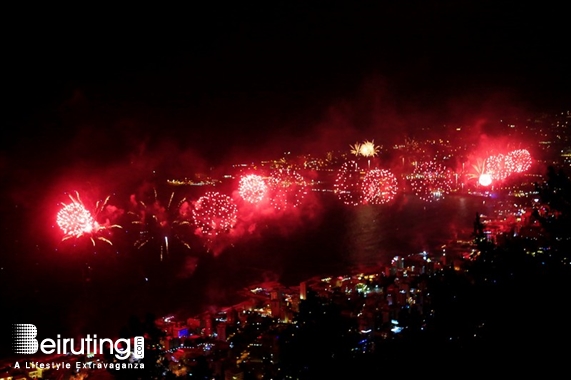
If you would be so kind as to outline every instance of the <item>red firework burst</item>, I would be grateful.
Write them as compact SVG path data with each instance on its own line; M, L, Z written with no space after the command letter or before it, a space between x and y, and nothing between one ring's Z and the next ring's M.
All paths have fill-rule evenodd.
M303 176L293 169L287 168L279 169L272 172L268 180L268 187L270 198L270 202L276 210L284 210L290 207L298 207L301 203L307 194L307 188L308 186Z
M196 201L193 208L192 213L194 224L198 227L200 234L204 236L213 237L223 232L227 232L235 226L237 219L237 207L230 197L217 192L207 192Z
M504 154L498 154L490 156L486 159L485 166L485 173L490 174L490 175L494 181L499 181L503 180L509 176L510 172L505 164L506 162Z
M519 149L510 152L506 157L505 162L505 167L509 170L510 174L517 173L521 173L527 171L531 167L532 163L532 159L530 153L525 149Z
M89 234L96 230L97 230L97 225L89 211L81 203L74 202L66 204L60 210L57 215L57 223L66 237L80 237L84 234Z
M56 218L57 223L64 235L63 240L74 238L88 237L95 246L95 239L105 242L112 245L110 240L103 236L99 235L102 231L111 228L121 228L117 225L107 225L101 224L96 220L97 214L98 216L107 204L109 197L103 202L97 202L94 215L87 209L81 200L77 191L76 196L68 195L72 203L62 204L62 208L58 212Z
M362 204L363 198L360 169L358 165L355 161L346 161L341 167L338 172L334 186L336 195L341 201L347 205L356 206Z
M421 163L417 166L409 178L411 186L416 195L421 199L428 202L437 201L442 199L451 191L451 173L443 166L431 161Z
M255 174L250 174L242 177L239 182L239 187L238 191L241 198L250 203L257 203L263 200L266 195L268 191L268 187L263 177Z
M362 188L364 201L369 204L383 204L391 201L395 197L398 187L398 182L396 177L389 170L383 169L374 169L367 172L362 183Z

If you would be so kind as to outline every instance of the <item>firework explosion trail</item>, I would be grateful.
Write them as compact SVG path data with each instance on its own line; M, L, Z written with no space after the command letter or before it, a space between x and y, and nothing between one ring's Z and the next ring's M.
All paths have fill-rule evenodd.
M370 170L371 157L373 157L377 156L380 149L380 147L374 144L374 140L370 141L366 140L368 141L364 141L361 147L360 151L361 155L368 158L368 167Z
M334 186L337 197L346 205L355 206L362 204L363 200L360 169L358 165L355 161L346 161L341 167L338 172Z
M93 215L85 206L79 196L77 191L75 196L69 195L71 203L66 204L62 204L62 207L57 214L56 219L57 224L64 234L63 240L74 238L88 237L94 246L96 239L112 245L112 242L107 238L99 234L111 228L122 228L118 225L110 225L100 224L96 219L101 213L107 205L110 197L108 197L102 202L97 202Z
M445 167L432 161L426 161L418 165L410 176L409 178L411 186L415 194L422 200L429 202L441 200L451 191L451 174Z
M470 165L473 170L470 171L466 173L466 179L478 182L482 175L487 174L485 170L486 170L486 161L481 159L476 159L476 163Z
M171 192L166 206L163 206L159 199L156 189L153 189L153 198L149 207L142 201L137 201L134 195L131 196L131 203L135 209L128 213L136 218L131 223L140 227L139 238L135 241L134 245L138 250L152 242L156 242L159 246L160 256L160 260L163 261L164 257L169 254L169 236L173 235L173 237L189 250L190 246L176 229L179 226L189 225L188 220L180 213L187 199L185 198L178 202L178 213L173 216L172 206L175 192Z
M251 174L242 176L239 182L239 194L244 201L251 203L258 203L262 201L266 195L268 191L268 187L263 177L255 174Z
M355 145L350 145L351 150L351 154L356 155L354 156L359 156L361 153L361 144L357 143L353 144Z
M273 171L268 178L268 186L270 198L270 202L276 210L286 210L291 207L295 208L299 206L307 194L308 188L307 183L301 174L294 169L286 168L282 168Z
M362 185L364 202L370 204L382 204L390 202L396 195L398 187L398 182L396 177L389 170L383 169L375 169L368 171L363 179Z
M466 180L485 187L490 186L493 180L491 175L486 172L486 160L476 159L476 163L471 165L473 170L466 173Z

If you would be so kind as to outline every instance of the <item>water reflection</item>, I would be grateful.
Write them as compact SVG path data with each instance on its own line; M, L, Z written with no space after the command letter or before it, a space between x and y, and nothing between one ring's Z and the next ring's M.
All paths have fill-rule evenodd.
M388 263L393 256L424 251L430 252L437 246L450 240L463 239L469 238L472 231L473 219L477 212L484 213L488 212L488 205L484 204L482 198L471 196L449 196L438 202L426 203L410 195L404 195L388 205L366 205L352 208L347 211L345 217L345 223L346 229L343 234L343 245L352 263Z

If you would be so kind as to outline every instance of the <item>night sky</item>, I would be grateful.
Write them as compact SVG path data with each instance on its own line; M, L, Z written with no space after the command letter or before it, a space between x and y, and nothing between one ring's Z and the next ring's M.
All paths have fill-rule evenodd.
M354 5L343 3L272 2L264 5L204 5L186 10L110 9L77 10L73 16L53 10L35 15L14 16L15 28L3 37L5 124L1 149L16 156L6 166L24 165L44 169L85 159L109 164L145 149L155 149L168 140L184 151L189 150L215 164L236 156L279 151L301 145L313 149L324 144L345 148L348 143L367 138L381 138L382 132L399 128L413 132L418 125L458 122L469 123L484 115L534 109L561 109L569 104L570 75L565 43L569 34L561 8L544 2L539 6L509 1L412 1ZM339 141L331 141L331 131L337 127L346 130Z
M419 133L419 127L456 123L470 126L481 120L536 112L568 110L571 104L568 44L569 26L562 4L462 0L458 1L410 1L354 3L350 2L268 2L256 5L245 2L194 5L179 9L130 8L56 9L6 13L9 28L2 38L3 127L0 142L0 171L2 226L0 265L10 262L17 230L28 234L45 227L38 222L54 210L55 201L65 191L96 187L100 196L133 185L132 178L158 169L181 177L214 166L241 161L281 157L284 151L321 153L333 149L348 149L350 143L371 139L380 144ZM21 216L38 214L36 221ZM27 209L25 214L16 213L17 207Z

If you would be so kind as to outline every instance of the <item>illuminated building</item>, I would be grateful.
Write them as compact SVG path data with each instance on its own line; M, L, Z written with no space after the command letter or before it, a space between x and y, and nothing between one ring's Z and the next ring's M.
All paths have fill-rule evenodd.
M299 312L299 305L301 301L300 297L295 295L292 295L289 305L290 305L291 311L295 312L295 313Z
M45 378L45 369L36 367L28 369L26 369L27 375L27 377L23 375L19 375L14 377L13 379L40 379Z
M243 380L244 378L244 373L241 369L235 368L230 368L225 370L224 377L225 380Z
M227 318L226 323L231 326L235 325L238 319L238 315L237 310L233 307L232 307L227 310Z
M300 295L299 299L301 300L305 300L307 297L307 283L304 281L300 283Z
M217 339L221 341L226 341L226 329L227 325L225 322L221 322L217 324Z
M211 336L213 332L213 325L212 327L213 322L213 318L211 314L212 313L207 312L203 314L202 322L203 334L206 336Z
M284 319L285 314L284 309L284 302L283 297L284 299L283 293L281 289L277 288L271 292L270 302L270 306L272 317L279 319Z
M186 322L189 332L191 332L189 331L195 332L199 330L201 326L201 322L200 319L196 318L188 318Z
M172 336L175 338L183 338L188 336L189 334L188 328L186 325L178 324L175 326L173 326L172 331Z

